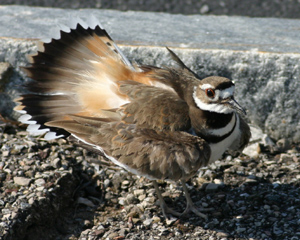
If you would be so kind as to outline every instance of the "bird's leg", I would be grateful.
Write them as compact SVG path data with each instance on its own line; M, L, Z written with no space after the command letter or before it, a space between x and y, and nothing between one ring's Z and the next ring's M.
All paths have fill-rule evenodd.
M156 190L156 192L158 196L160 204L160 206L162 210L164 217L168 219L169 218L168 215L170 214L174 216L179 217L183 214L178 212L177 212L172 209L168 207L163 198L159 189L159 187L156 181L154 179L152 182Z
M185 182L183 181L181 181L182 185L185 195L187 203L186 209L185 210L182 214L182 216L188 214L190 212L192 212L198 216L204 218L206 220L208 219L207 215L204 214L199 211L211 211L214 209L197 209L194 204L191 198L189 193Z

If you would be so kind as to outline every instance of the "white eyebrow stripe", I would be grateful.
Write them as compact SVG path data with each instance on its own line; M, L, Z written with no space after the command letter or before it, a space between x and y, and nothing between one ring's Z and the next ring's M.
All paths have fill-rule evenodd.
M234 85L230 87L223 90L219 90L219 96L221 99L225 99L230 97L233 96L234 91L235 87Z
M203 84L201 87L202 90L205 90L210 88L214 89L214 87L210 84Z

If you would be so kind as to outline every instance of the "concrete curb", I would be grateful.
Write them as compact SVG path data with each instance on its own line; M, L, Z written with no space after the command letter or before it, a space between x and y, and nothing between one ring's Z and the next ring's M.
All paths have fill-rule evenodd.
M14 68L14 72L10 82L4 87L6 96L12 97L18 94L20 89L15 87L24 81L23 77L18 67L26 65L25 54L36 50L35 40L41 38L48 38L54 36L50 33L56 29L58 23L67 24L70 17L78 16L85 19L92 14L98 19L117 42L123 44L122 48L127 56L141 64L170 65L171 60L164 46L173 47L175 52L181 57L184 62L201 76L218 75L228 77L236 81L236 98L248 111L248 118L275 139L288 138L295 142L300 142L300 114L299 110L300 102L300 88L299 73L300 45L298 41L300 37L300 31L297 31L300 20L251 18L243 17L209 16L194 15L190 16L164 14L166 13L123 12L108 10L85 9L81 10L70 10L13 6L0 6L0 62L9 62ZM4 110L0 108L1 115Z

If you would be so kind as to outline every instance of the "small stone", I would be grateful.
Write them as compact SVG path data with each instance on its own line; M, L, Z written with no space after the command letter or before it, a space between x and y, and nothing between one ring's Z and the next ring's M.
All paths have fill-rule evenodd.
M214 179L214 183L217 184L221 185L224 184L221 179Z
M41 165L41 168L44 170L49 170L53 168L51 165L52 164L45 163Z
M128 186L130 183L130 181L126 180L125 179L122 183L123 186Z
M258 227L259 227L263 224L260 222L255 222L255 226Z
M6 151L2 151L2 156L4 157L8 157L10 153L9 151L5 150Z
M138 213L137 208L133 208L132 211L130 211L127 215L127 217L136 218L140 217L139 216L139 211Z
M20 208L23 210L24 210L28 209L31 205L29 203L23 202L20 204Z
M147 220L143 221L144 226L146 227L150 227L150 226L153 221L153 219L145 219Z
M108 188L109 187L111 182L110 181L109 179L105 179L103 183L104 187L104 188Z
M28 201L28 202L31 206L34 202L35 201L33 197L31 197Z
M161 221L161 219L157 216L153 216L152 219L153 219L153 223L157 223Z
M16 212L12 212L11 215L11 217L12 219L16 217L17 215L17 213Z
M120 235L116 232L113 232L108 235L108 239L113 239L119 236Z
M245 184L250 185L254 185L258 184L258 181L255 179L249 178L248 177L244 183Z
M118 199L118 203L123 206L125 205L125 198L121 197L119 198Z
M146 197L146 194L141 194L143 195L139 195L138 198L141 203Z
M210 205L208 203L204 202L201 203L202 207L206 208Z
M236 232L240 233L246 231L246 228L241 227L237 227Z
M141 220L138 218L132 218L132 222L135 224L139 222Z
M84 226L88 228L92 226L92 225L91 221L87 220L84 220Z
M240 194L241 197L245 197L246 198L250 196L248 193L244 193Z
M167 228L163 228L162 230L161 228L161 233L160 234L161 236L165 236L169 234L170 232Z
M144 189L137 189L135 190L134 191L134 195L137 196L141 195L145 193Z
M37 187L36 189L38 192L42 192L45 188L44 186L39 186L41 187Z
M205 14L209 12L210 10L209 6L205 4L205 5L202 6L199 11L201 15L202 14Z
M279 228L274 225L273 229L273 233L277 236L279 236L283 234L283 231Z
M34 177L34 173L35 174L33 170L29 170L25 172L25 176L29 177L30 178Z
M6 222L0 222L0 226L1 228L5 228L9 226L8 225Z
M209 185L208 183L205 189L206 192L210 193L217 192L219 187L221 186L218 184L213 183L209 183Z
M4 181L6 178L6 173L5 172L1 172L0 175L0 181Z
M10 214L11 212L11 210L6 208L5 208L1 210L2 214Z
M126 199L125 199L127 203L128 204L132 204L136 202L136 197L131 193L129 193L126 197Z
M23 177L14 177L14 179L13 179L15 184L22 186L28 186L30 184L31 180L31 179Z
M170 226L177 221L177 218L173 217L169 218L171 219L166 219L166 225L169 226Z
M264 209L267 210L271 209L270 208L270 206L268 205L264 205Z
M125 228L121 228L119 232L120 237L121 236L124 236L125 237L129 231L128 230L130 229Z
M40 187L45 185L45 180L41 178L37 179L36 179L34 183L38 186Z
M276 142L276 145L279 150L279 151L284 152L285 152L291 148L291 144L290 144L289 140L288 140L284 138L279 140Z
M143 200L149 203L154 204L154 203L156 200L156 198L154 197L148 197Z
M219 238L226 238L227 240L228 234L229 233L221 232L217 232L216 236Z
M243 153L244 154L248 156L253 158L257 158L259 155L258 149L259 145L258 143L252 143L254 144L249 144L248 146L244 148Z
M55 158L52 163L53 167L58 168L62 167L61 166L61 159L59 158Z

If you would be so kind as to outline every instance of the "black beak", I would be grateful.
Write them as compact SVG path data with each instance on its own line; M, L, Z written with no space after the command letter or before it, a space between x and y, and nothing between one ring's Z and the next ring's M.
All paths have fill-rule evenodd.
M239 113L243 115L246 115L246 111L240 106L236 100L232 97L227 103L228 103L231 108L235 110Z

